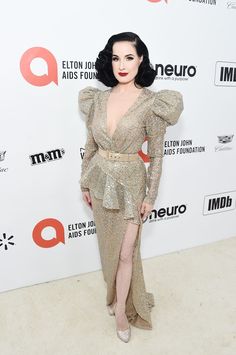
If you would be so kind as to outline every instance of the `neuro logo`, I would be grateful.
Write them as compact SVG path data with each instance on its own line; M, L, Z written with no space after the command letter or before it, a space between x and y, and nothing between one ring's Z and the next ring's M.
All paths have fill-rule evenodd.
M61 222L58 220L51 218L47 218L37 223L33 230L32 236L35 243L39 246L43 248L50 248L55 246L60 243L66 244L65 243L65 241L64 228ZM55 233L53 236L46 237L42 235L46 228L47 228L49 227L53 228L53 229Z
M22 75L27 82L35 86L44 86L49 85L52 81L58 86L58 74L57 63L55 58L51 52L45 48L41 47L33 47L25 51L20 60L20 70ZM47 69L47 73L42 75L38 75L31 70L31 64L35 58L40 58L46 63Z
M3 233L2 236L4 237L0 238L0 245L1 249L3 246L4 250L8 250L10 245L11 246L15 245L15 243L11 240L15 237L12 235L9 237L7 237L6 233Z
M153 222L153 220L158 220L156 219L162 220L166 220L170 219L177 218L181 215L185 214L185 213L187 209L187 205L186 204L182 204L180 205L170 206L161 208L157 209L159 210L153 209L151 213L148 217L147 216L144 222L145 222L148 220L150 221L148 222Z
M161 64L157 64L156 63L155 68L157 75L157 77L166 77L170 78L173 77L177 78L175 80L179 78L177 77L186 77L184 78L192 77L196 76L197 70L196 66L192 65L177 65L167 64L165 65Z

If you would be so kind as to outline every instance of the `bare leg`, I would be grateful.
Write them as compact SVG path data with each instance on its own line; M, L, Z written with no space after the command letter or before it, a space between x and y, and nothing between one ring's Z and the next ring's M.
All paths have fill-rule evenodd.
M123 239L120 254L119 261L116 278L116 291L117 303L115 312L116 318L117 326L119 330L124 330L128 328L128 322L127 317L125 313L126 301L128 295L132 273L132 261L133 257L134 245L139 225L129 222Z

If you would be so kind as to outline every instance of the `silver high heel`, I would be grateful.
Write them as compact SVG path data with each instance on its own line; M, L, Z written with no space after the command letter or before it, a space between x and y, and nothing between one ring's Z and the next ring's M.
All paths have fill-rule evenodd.
M116 329L117 334L118 338L122 340L122 341L127 343L130 339L131 335L131 329L130 324L127 329L123 330L120 330ZM117 301L112 309L115 315L115 310L117 303Z
M111 305L107 306L107 307L109 315L112 315L110 316L115 315L115 312L114 311L116 303L112 306Z
M127 343L130 339L131 335L131 329L130 324L129 326L126 330L122 331L121 330L117 330L117 334L119 338L123 341Z

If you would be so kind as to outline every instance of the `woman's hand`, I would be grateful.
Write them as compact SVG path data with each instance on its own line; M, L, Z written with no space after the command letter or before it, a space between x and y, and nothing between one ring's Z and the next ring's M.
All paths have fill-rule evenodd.
M89 190L87 191L82 191L83 199L88 206L89 207L92 209L92 203L90 194Z
M143 202L141 206L141 208L140 212L142 220L145 220L151 212L154 206L149 204L145 202Z

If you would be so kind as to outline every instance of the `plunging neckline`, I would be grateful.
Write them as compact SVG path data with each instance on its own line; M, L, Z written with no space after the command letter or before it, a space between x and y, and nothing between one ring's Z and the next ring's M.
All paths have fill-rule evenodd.
M112 140L121 122L131 111L136 105L143 94L145 90L145 88L144 86L141 90L140 94L138 95L133 103L120 118L117 123L116 127L111 137L108 131L108 126L107 122L108 118L107 111L107 105L108 99L110 95L112 89L108 89L106 92L105 101L105 105L104 109L105 113L104 118L105 116L105 125L106 135Z

